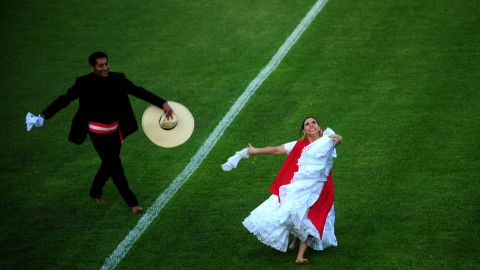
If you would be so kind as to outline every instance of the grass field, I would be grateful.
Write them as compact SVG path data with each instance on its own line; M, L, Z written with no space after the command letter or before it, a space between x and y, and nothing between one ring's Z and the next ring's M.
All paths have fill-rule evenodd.
M480 1L416 1L330 0L285 59L251 99L200 167L163 210L119 265L117 269L299 269L294 263L295 253L280 253L262 244L240 225L248 213L269 196L268 187L282 163L284 157L266 156L250 158L229 174L221 171L220 166L226 158L249 143L257 146L278 145L299 138L298 129L303 118L312 115L344 137L334 168L337 248L306 253L311 262L305 269L480 269L480 135L480 48ZM89 142L77 146L67 142L70 122L77 105L73 103L40 128L27 133L24 124L26 112L38 113L73 83L76 77L90 72L86 57L94 50L104 50L109 53L111 70L125 72L130 79L164 98L181 102L195 115L196 130L188 143L173 149L156 148L141 131L127 139L122 149L122 158L129 182L144 207L148 207L181 171L250 82L267 63L315 2L311 0L205 1L26 1L0 1L0 93L2 127L0 151L0 269L98 269L141 217L132 216L110 181L105 188L106 205L95 205L88 196L89 184L100 162ZM148 104L132 98L138 121Z

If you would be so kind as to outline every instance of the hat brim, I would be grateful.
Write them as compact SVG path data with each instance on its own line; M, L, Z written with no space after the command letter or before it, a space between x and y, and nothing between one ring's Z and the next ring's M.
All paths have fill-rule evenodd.
M144 112L142 118L142 125L144 132L149 139L158 146L168 148L175 147L182 144L188 140L192 134L194 129L194 119L190 111L180 103L172 101L168 101L168 103L177 117L178 123L173 129L167 130L163 129L160 125L160 118L165 114L163 110L151 104Z

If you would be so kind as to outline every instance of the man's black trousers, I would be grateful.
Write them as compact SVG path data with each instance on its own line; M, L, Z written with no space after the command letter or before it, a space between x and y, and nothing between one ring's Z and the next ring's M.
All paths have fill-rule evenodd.
M90 191L90 195L93 199L102 196L104 186L109 177L111 177L120 194L129 207L138 206L138 199L130 189L124 172L120 157L121 144L122 144L120 135L118 130L108 134L99 134L90 132L89 134L94 147L101 160L101 165L92 183Z

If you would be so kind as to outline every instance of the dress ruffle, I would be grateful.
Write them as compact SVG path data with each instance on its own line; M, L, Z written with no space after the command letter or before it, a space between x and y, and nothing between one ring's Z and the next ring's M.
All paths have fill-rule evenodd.
M334 232L334 225L335 215L333 205L330 210L324 228L322 240L319 233L307 215L309 207L311 206L310 198L301 198L293 195L291 189L288 198L281 198L282 203L280 204L276 195L272 195L258 207L252 211L250 215L243 221L243 225L263 243L280 251L286 252L288 247L289 233L303 241L307 240L308 245L313 249L318 250L323 250L328 247L333 246L337 246L337 241ZM318 192L320 194L321 186ZM322 187L324 183L320 183Z

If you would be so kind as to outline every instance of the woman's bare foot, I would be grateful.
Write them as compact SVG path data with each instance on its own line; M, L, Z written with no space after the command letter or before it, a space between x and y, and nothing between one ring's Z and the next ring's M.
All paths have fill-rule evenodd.
M295 263L304 265L309 263L308 259L304 258L297 258L295 261Z
M299 244L299 242L298 238L294 238L294 239L290 244L288 247L289 250L293 250L297 248Z
M309 262L308 260L304 258L304 255L308 247L307 241L306 240L304 241L300 241L297 257L295 262L298 264L303 264L301 265L308 264Z

